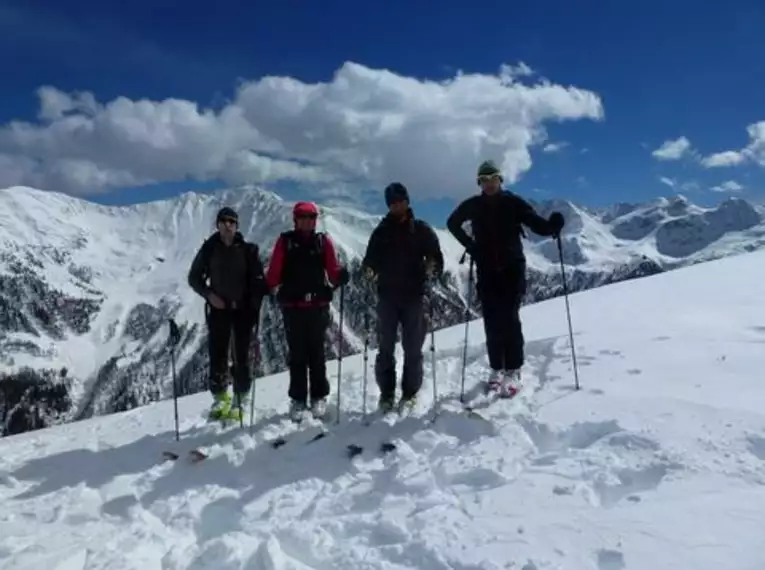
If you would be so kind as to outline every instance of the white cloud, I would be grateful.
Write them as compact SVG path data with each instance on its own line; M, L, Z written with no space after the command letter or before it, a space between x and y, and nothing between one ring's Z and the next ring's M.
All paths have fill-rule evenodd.
M660 177L659 179L661 183L665 184L671 188L675 188L677 185L676 181L672 179L665 177Z
M682 192L692 192L698 190L700 187L697 182L692 180L688 181L680 181L676 179L665 177L659 177L659 181L663 184L675 190Z
M723 167L728 167L741 164L746 161L746 157L742 152L736 151L725 151L723 152L715 153L706 157L701 160L701 164L706 168Z
M702 165L708 168L719 167L729 167L751 162L755 163L761 166L765 166L765 121L761 121L747 126L747 133L749 137L749 142L747 146L739 150L731 150L715 153L702 159Z
M555 153L560 151L569 146L569 142L562 142L564 141L556 143L549 143L545 145L542 149L543 152L548 153Z
M728 193L732 193L741 192L745 187L733 180L729 180L717 186L712 187L711 190L717 192Z
M270 76L241 84L232 101L220 111L199 108L196 103L180 99L134 100L122 97L103 103L87 92L68 94L47 86L37 91L40 101L39 122L13 122L0 128L0 186L23 184L81 194L108 190L113 187L189 179L203 180L221 179L229 183L264 183L291 180L324 188L347 185L382 186L393 180L401 180L419 197L462 196L474 186L474 174L479 162L490 157L501 164L507 183L513 183L532 166L530 147L546 143L545 122L604 118L602 102L596 93L543 80L531 84L520 81L534 72L526 65L502 66L496 75L459 73L445 81L422 80L346 62L328 82L308 84L294 78Z
M691 151L691 143L686 137L682 136L675 140L667 140L657 149L652 152L652 155L659 160L678 160L682 158Z

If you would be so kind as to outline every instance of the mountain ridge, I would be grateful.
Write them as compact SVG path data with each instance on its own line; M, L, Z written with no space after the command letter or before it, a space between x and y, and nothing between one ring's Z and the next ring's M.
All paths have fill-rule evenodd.
M266 189L249 186L202 194L187 192L173 198L126 206L106 206L62 194L22 187L0 190L0 305L6 317L0 319L0 368L5 374L2 402L4 433L15 433L61 421L70 421L130 408L172 396L169 360L165 345L167 317L174 317L182 326L182 341L178 359L180 392L191 393L205 389L206 356L203 302L186 284L187 267L203 240L212 233L215 213L221 205L232 205L239 213L243 235L260 246L265 264L277 235L291 226L291 202ZM765 213L745 200L730 198L714 208L701 208L682 196L638 204L617 204L610 208L589 209L564 200L531 201L543 216L560 209L568 220L562 236L568 283L573 292L764 247L765 243ZM347 206L323 206L319 227L331 235L342 261L350 266L353 279L346 291L343 331L343 355L361 350L365 314L374 322L373 293L357 271L369 236L381 217ZM446 277L435 287L434 320L437 329L465 321L467 266L458 264L463 250L446 230L435 226L446 261ZM530 282L527 303L558 295L561 291L557 245L551 240L528 233L526 244ZM279 313L266 301L261 336L264 359L261 373L274 373L284 368L286 359ZM335 296L325 348L329 359L337 355L339 295ZM50 406L40 412L41 391L52 393ZM471 301L471 316L479 316L480 308Z

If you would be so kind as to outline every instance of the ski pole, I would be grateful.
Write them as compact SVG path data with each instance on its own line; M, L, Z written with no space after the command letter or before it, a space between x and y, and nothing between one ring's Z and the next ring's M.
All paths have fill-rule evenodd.
M262 363L262 352L260 340L260 335L262 330L263 316L262 298L261 304L258 310L258 320L255 332L255 339L253 359L253 366L251 374L253 373L256 379L263 376ZM253 431L255 410L255 395L257 382L251 382L250 407L250 420L249 427L251 436Z
M367 397L368 375L368 360L369 338L369 314L365 310L364 319L364 338L363 361L362 390L362 415L365 421L366 420L367 414Z
M431 344L430 348L431 354L432 381L433 385L433 407L434 413L433 420L435 420L437 413L437 393L436 370L435 334L434 313L433 307L434 303L433 297L434 293L432 288L431 293L429 307L429 317Z
M575 385L576 391L580 389L578 370L571 317L568 294L568 289L564 265L563 258L563 250L560 235L556 239L558 248L560 263L561 277L568 323L570 343L572 355L572 360L575 378Z
M461 391L460 400L463 404L465 400L465 383L467 356L468 338L470 315L470 306L472 298L473 280L473 267L474 261L472 255L470 259L468 287L465 310L465 330L462 360L461 383ZM460 263L463 263L467 252L461 258Z
M340 290L340 299L339 320L338 337L337 341L338 345L338 363L336 395L337 403L336 419L335 423L340 424L341 388L342 360L343 328L344 298L345 286L343 285Z
M174 411L175 431L176 441L180 440L179 429L178 396L175 351L176 347L180 341L180 333L178 325L173 318L169 318L169 330L168 345L170 348L171 359L172 381L174 405Z

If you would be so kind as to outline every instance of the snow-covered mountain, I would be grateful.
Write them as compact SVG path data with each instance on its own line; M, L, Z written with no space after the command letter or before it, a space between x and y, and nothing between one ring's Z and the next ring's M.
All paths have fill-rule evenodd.
M243 233L262 248L265 263L278 233L291 226L291 204L271 192L251 187L225 190L212 195L187 193L173 199L122 207L108 207L56 193L18 187L0 190L0 370L3 374L0 408L6 434L136 407L172 395L170 360L166 345L168 317L175 318L183 330L177 365L182 394L203 391L207 376L206 335L202 302L186 284L189 263L205 238L213 231L215 212L223 205L231 205L239 212ZM541 214L560 209L568 219L564 235L564 258L571 290L580 290L759 248L765 243L764 213L744 200L730 199L711 209L697 207L681 196L640 205L620 204L604 210L590 210L561 200L536 204ZM358 266L369 236L380 217L344 207L323 207L320 226L333 237L342 259L351 266L353 279L346 291L343 330L343 355L359 351L363 344L365 313L374 328L373 296L359 275ZM437 230L447 262L445 279L437 291L433 318L437 328L464 322L468 264L458 265L462 249L446 230ZM527 246L530 280L528 303L551 297L561 292L557 244L530 234ZM267 304L263 316L262 373L271 373L284 369L285 351L279 313ZM337 295L325 349L330 358L337 355L339 304ZM472 304L473 315L481 309Z

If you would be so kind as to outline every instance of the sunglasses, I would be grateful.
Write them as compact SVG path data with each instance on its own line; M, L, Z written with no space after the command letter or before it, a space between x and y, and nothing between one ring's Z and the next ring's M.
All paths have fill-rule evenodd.
M233 218L225 217L219 219L219 222L222 223L229 225L237 225L239 221Z
M297 216L296 214L296 219L304 219L313 220L317 219L317 215L315 214L298 214Z
M498 180L500 179L500 176L496 174L491 174L493 175L484 175L478 176L478 182L480 183Z

